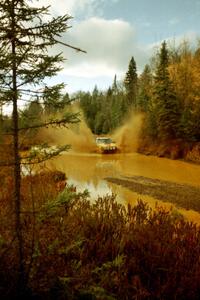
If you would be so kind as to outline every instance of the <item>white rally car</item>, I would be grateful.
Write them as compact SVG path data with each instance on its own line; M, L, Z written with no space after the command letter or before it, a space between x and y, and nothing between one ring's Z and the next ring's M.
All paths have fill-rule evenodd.
M111 138L107 137L97 137L96 139L96 143L98 152L103 153L113 153L117 151L117 147L115 142L114 141L113 142Z

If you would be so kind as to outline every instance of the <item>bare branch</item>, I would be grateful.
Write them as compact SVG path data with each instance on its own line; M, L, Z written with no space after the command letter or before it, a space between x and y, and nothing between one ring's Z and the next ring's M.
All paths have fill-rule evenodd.
M55 39L53 39L56 43L66 46L75 50L79 52L86 53L88 53L86 51L81 49L68 44L57 40Z

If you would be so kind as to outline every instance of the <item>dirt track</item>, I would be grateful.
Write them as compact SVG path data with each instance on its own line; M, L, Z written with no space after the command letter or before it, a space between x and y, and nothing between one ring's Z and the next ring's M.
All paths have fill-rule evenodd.
M153 197L159 200L170 202L180 207L187 209L192 209L200 213L200 188L184 184L178 184L173 182L167 181L163 181L156 179L149 178L141 176L133 176L131 177L122 177L118 178L108 177L104 179L110 182L127 188L130 190L142 195L148 195Z

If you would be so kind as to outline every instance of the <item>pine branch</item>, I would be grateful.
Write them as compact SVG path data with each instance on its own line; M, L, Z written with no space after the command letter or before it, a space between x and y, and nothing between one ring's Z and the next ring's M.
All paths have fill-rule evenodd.
M75 50L78 52L87 53L86 51L81 49L68 44L57 40L55 39L53 39L56 43L66 46Z
M75 124L81 121L80 120L78 117L81 114L77 113L76 114L72 114L61 119L50 120L49 122L44 122L40 124L35 125L27 127L23 127L19 128L19 131L23 131L26 130L39 128L46 127L46 128L50 126L60 127L64 127L68 128L68 124Z
M70 145L63 145L65 146L61 146L56 149L52 149L51 147L41 147L37 149L39 150L32 151L34 152L29 154L31 155L22 158L23 161L20 163L23 165L30 165L39 164L53 158L58 156L59 155L64 151L67 151L72 148L71 147Z

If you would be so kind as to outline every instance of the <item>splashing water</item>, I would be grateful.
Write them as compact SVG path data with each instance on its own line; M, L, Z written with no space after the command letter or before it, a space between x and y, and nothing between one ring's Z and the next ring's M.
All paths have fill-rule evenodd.
M82 115L80 123L71 125L67 128L53 128L43 129L40 135L44 140L48 140L50 144L55 145L63 145L67 144L71 145L71 151L81 153L93 153L97 151L97 149L95 141L95 137L87 125ZM110 136L115 141L120 152L125 153L129 153L137 151L140 133L142 125L143 119L143 115L138 113L131 113L128 119L124 123L121 127L117 128ZM77 106L76 109L77 112Z
M120 151L125 153L136 152L138 147L139 142L139 138L143 121L144 116L140 113L131 113L131 114L125 123L115 131L112 135L113 140L115 141Z

